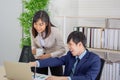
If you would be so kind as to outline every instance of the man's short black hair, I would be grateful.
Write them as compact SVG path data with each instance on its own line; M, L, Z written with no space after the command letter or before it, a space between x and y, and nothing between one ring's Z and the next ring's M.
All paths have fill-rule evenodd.
M69 43L71 39L72 39L74 43L79 44L77 43L82 42L83 46L86 47L86 38L83 32L75 31L74 31L70 33L67 39L67 43Z

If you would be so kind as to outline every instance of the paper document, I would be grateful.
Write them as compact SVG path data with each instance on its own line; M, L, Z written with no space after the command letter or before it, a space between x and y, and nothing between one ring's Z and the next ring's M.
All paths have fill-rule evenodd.
M44 80L49 76L41 74L40 74L36 74L34 79L32 80ZM33 75L33 77L34 77L34 76Z

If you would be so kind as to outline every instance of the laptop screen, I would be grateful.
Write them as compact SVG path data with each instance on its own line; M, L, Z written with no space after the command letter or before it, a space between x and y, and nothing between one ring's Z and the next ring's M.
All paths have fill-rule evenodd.
M10 80L34 80L34 76L32 72L31 73L31 68L28 64L28 63L14 62L9 61L5 61L4 64L6 75L6 77ZM44 80L49 76L41 74L40 74L36 74L35 76L35 80Z
M6 77L11 80L32 80L32 74L30 66L29 67L28 63L12 62L8 61L7 61L5 62L4 63L5 70L6 74Z

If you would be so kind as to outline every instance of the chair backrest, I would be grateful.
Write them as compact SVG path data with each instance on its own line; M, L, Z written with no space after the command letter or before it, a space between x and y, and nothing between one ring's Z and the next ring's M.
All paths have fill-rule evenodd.
M23 62L27 63L31 61L35 61L35 59L33 55L31 50L31 46L24 46L21 53L19 60L19 62Z
M101 64L100 71L96 78L96 80L100 80L102 72L104 66L105 60L101 58Z

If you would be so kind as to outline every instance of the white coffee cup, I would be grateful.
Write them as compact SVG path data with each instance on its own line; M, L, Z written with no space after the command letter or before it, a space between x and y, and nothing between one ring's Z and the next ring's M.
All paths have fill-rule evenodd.
M36 56L40 56L44 54L44 49L40 48L39 48L37 49L36 50Z

